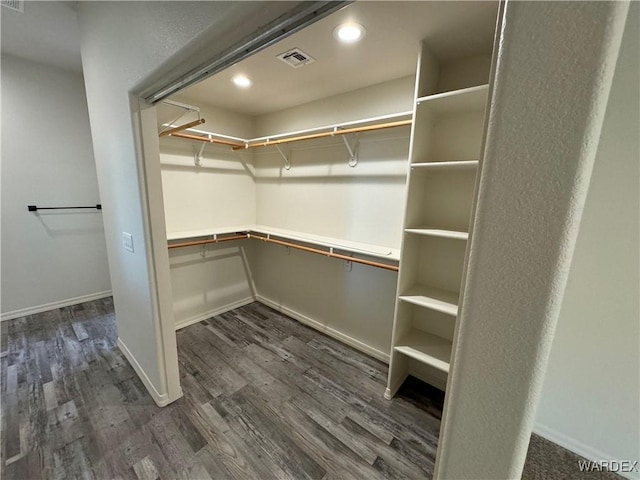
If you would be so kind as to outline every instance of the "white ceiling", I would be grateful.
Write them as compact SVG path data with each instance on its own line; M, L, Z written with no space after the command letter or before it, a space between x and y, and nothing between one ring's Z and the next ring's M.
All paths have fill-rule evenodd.
M441 60L451 60L491 51L497 12L497 2L491 1L460 2L456 1L378 1L354 3L232 67L180 93L178 99L199 105L206 104L250 115L258 115L279 110L386 81L414 74L421 40L425 39L433 53ZM367 35L357 44L347 45L338 43L331 34L335 26L346 21L354 21L365 26ZM295 69L278 60L276 56L296 46L316 59L314 63ZM229 79L239 72L253 79L253 86L246 90L237 89Z
M76 72L82 72L79 32L76 13L73 2L33 1L24 1L24 12L20 13L5 7L0 8L1 22L1 51L22 58Z

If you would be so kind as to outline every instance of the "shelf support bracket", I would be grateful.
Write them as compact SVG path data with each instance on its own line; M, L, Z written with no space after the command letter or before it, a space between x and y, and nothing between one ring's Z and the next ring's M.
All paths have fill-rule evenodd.
M357 136L353 147L352 148L345 136L341 136L342 139L349 154L349 158L348 165L353 168L357 165L358 161L358 156L359 140Z
M195 166L200 166L203 157L202 157L204 149L207 144L208 143L202 143L202 144L199 150L195 155L194 158L194 162ZM211 135L208 135L209 140L211 140Z
M275 147L282 157L285 163L284 162L284 167L287 171L288 170L291 168L291 165L289 157L281 150L280 146L276 144Z

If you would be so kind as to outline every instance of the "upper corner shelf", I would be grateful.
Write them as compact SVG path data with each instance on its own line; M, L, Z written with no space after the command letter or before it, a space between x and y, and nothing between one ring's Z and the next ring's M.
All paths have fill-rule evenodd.
M483 110L486 102L488 91L488 84L451 91L430 95L418 98L416 102L419 108L426 108L436 113L453 113L466 111Z
M199 130L191 127L204 122L201 120L180 126L164 125L168 129L160 133L161 136L182 138L226 145L235 150L242 150L257 147L263 147L273 145L277 146L281 144L327 137L332 137L355 133L366 132L410 125L412 121L412 111L396 113L361 119L355 121L345 122L286 133L276 134L269 136L246 139Z
M232 234L240 232L256 233L268 236L280 237L298 242L311 244L349 252L366 256L385 259L398 262L400 255L399 249L328 237L277 228L261 225L243 225L239 226L223 227L197 230L167 233L167 241L174 241L208 236Z

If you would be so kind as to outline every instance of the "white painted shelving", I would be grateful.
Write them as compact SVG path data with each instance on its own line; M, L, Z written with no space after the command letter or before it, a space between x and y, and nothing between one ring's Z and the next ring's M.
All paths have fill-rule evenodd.
M444 390L449 368L463 276L466 247L471 220L475 181L479 168L485 107L489 85L472 86L449 91L438 91L440 78L435 78L440 67L424 44L418 70L410 153L410 166L403 240L401 251L397 298L393 326L390 364L386 398L392 398L408 375L413 375Z
M386 259L394 261L398 261L400 257L400 250L392 248L364 243L300 232L276 228L263 225L252 225L221 227L207 229L177 232L172 232L167 234L168 241L174 241L192 239L237 233L242 232L251 232L283 239L319 246L331 248L337 251L353 253L370 257Z
M448 373L452 346L451 341L435 335L416 329L412 329L403 337L398 342L393 351L402 354L444 372Z
M468 233L459 231L442 229L426 228L408 228L404 230L407 233L422 235L434 236L438 237L462 240L468 240Z
M398 298L402 301L414 304L423 307L451 315L455 317L458 311L458 294L447 290L419 285L415 285L408 289L405 294L399 296Z

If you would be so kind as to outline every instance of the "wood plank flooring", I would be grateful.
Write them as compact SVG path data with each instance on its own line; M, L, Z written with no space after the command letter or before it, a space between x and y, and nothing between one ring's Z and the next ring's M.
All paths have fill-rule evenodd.
M181 381L185 397L164 408L157 408L117 346L112 300L105 299L2 323L0 352L2 381L1 478L14 479L237 479L342 479L431 478L433 469L444 394L418 381L409 379L391 403L382 398L388 367L257 302L183 329L177 333ZM529 468L530 478L551 478L548 458L544 468Z

